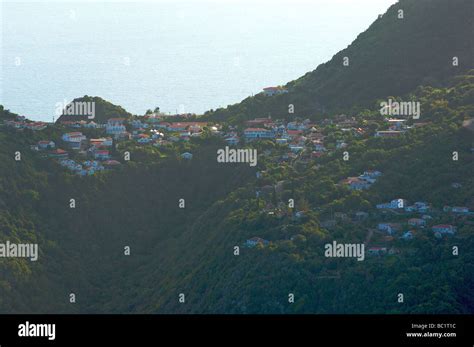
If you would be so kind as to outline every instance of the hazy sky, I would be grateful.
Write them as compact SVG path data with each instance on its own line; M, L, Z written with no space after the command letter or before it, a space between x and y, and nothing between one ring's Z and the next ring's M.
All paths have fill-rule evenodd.
M179 2L186 3L245 3L253 4L260 3L268 3L274 6L278 6L282 5L287 6L292 4L295 5L299 3L314 4L315 7L325 3L340 3L341 5L351 3L358 3L362 5L371 4L379 6L383 5L387 7L397 2L397 0L2 0L2 2L10 3L11 2L36 2L40 3L59 2L63 3L68 2L82 3L87 2L123 2L138 3L142 2L163 3L175 3Z
M177 0L105 1L87 0L35 1L0 0L2 14L1 29L0 102L12 110L36 119L51 119L57 103L85 95L96 95L123 106L129 111L139 114L158 105L166 112L199 112L237 102L267 86L284 84L301 76L328 60L339 51L345 48L381 14L385 12L396 0Z

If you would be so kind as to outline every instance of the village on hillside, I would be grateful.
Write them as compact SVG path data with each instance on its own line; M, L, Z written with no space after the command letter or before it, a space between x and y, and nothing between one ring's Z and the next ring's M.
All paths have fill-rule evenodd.
M307 165L338 153L343 155L353 141L372 137L391 138L398 137L414 128L425 126L428 122L411 122L407 119L385 117L369 121L341 114L317 121L306 119L297 119L290 121L268 117L254 118L239 126L222 123L193 120L187 120L173 121L175 117L153 113L129 118L109 118L105 123L97 123L92 120L68 120L66 116L54 124L30 121L21 115L12 120L5 120L3 126L20 131L27 129L40 133L48 127L62 128L60 138L45 138L31 145L32 150L56 162L74 175L89 176L112 170L125 164L122 153L116 150L120 145L144 147L171 148L177 144L189 142L204 135L219 137L229 147L251 146L262 141L273 142L275 150L265 150L260 156L273 163ZM395 238L409 242L425 230L430 230L432 236L439 239L455 235L457 229L455 221L468 219L471 224L474 213L464 206L432 206L429 202L419 201L410 203L401 197L388 202L382 202L372 207L372 212L358 211L352 217L342 212L335 212L331 218L320 221L320 226L328 230L347 222L367 225L367 254L372 255L397 254L399 250L389 245ZM265 186L257 188L256 196L264 202L262 213L279 218L289 217L296 221L304 217L308 211L288 210L281 200L276 206L267 197L281 189L277 186ZM376 168L369 168L355 176L341 178L338 185L349 190L361 191L368 190L385 175ZM256 236L244 242L246 247L267 246L272 242ZM286 92L280 86L263 90L265 95L271 96ZM180 155L183 160L193 160L193 154L184 151ZM100 136L88 137L84 134L91 129ZM265 171L257 171L257 181L265 175ZM394 222L386 222L387 213L393 216ZM452 182L453 189L462 188L458 182ZM441 222L448 219L454 221L450 223Z
M178 142L186 142L202 136L204 132L220 137L230 146L246 145L258 140L272 141L282 149L280 161L288 161L297 160L303 163L332 154L335 151L345 149L352 139L363 138L368 136L383 137L392 137L401 135L412 127L422 126L427 123L418 123L408 126L405 119L384 119L379 123L387 129L371 132L368 126L352 117L341 115L315 122L308 119L287 122L269 118L257 118L246 121L244 126L238 127L214 122L194 121L172 121L174 117L161 114L149 114L129 119L123 118L109 118L106 123L97 123L92 120L69 120L65 117L55 124L29 121L22 115L13 120L5 120L4 125L20 131L24 129L40 131L50 126L71 130L64 131L60 139L45 138L32 146L33 150L45 153L49 157L55 159L63 166L80 176L92 175L100 171L121 165L121 158L114 158L112 153L117 144L130 141L140 146L166 147ZM344 183L352 189L368 189L373 179L349 178ZM94 129L102 135L96 138L87 138L82 129ZM273 87L277 90L265 88L264 93L270 95L277 93L284 93L284 89ZM330 134L337 131L343 135L336 139ZM192 159L192 153L182 153L183 158Z

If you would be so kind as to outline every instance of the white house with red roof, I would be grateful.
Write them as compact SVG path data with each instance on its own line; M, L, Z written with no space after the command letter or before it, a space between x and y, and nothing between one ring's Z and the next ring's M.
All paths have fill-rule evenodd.
M82 141L86 140L86 136L84 135L80 132L69 132L71 133L66 133L62 135L62 140L66 142L70 148L75 149L80 149Z
M370 188L370 183L357 177L349 177L341 181L341 184L348 186L350 190L362 190Z
M90 139L89 141L90 145L91 145L97 148L102 147L109 147L113 145L113 141L111 137L106 137L108 138L100 138Z
M49 153L48 156L52 158L63 159L69 158L68 157L68 152L62 149L58 148Z
M269 87L263 88L263 92L265 96L270 96L282 94L287 93L288 91L287 89L281 86L277 86L275 87Z
M37 144L38 148L43 150L47 149L51 149L55 148L55 143L53 141L47 140L42 140L44 141L39 141Z

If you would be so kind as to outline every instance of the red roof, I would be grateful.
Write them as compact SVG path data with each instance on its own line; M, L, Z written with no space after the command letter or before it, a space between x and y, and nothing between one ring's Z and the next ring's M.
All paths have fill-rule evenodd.
M108 160L102 163L105 165L118 165L121 163L115 160Z
M205 122L175 122L173 123L169 123L170 125L170 127L180 127L197 126L205 126L208 124Z
M342 183L346 184L359 183L365 183L365 181L357 177L349 177L347 178L343 180L342 179Z
M301 130L289 130L286 132L290 135L298 135L303 133L303 131Z
M52 153L57 154L64 154L68 153L64 150L59 148L57 149L52 151Z
M258 124L273 123L273 121L269 118L254 118L256 119L246 121L246 123L250 125L251 124Z

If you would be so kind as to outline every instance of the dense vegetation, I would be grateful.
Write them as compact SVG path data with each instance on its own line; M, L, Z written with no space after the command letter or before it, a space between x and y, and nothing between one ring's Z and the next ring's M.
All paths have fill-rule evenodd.
M364 139L350 148L351 159L345 162L340 158L327 158L317 170L314 164L305 168L285 167L274 165L266 167L268 175L261 184L275 184L280 180L285 180L285 188L277 197L277 201L285 202L291 197L295 199L300 209L310 210L302 221L290 217L278 218L261 212L251 190L241 190L231 195L226 201L215 206L215 210L228 214L226 218L210 219L200 230L214 230L215 237L212 241L199 239L200 231L186 238L209 249L200 259L199 266L188 270L192 281L183 276L177 288L185 292L192 293L198 309L192 306L181 306L170 299L165 305L166 311L258 313L300 312L335 313L353 312L360 313L473 313L474 307L473 288L474 255L471 251L474 241L473 222L458 222L461 226L455 239L436 240L429 229L418 233L416 239L410 242L395 239L391 245L400 249L400 254L383 258L368 258L364 261L328 259L324 257L324 244L336 240L340 242L361 242L366 238L367 228L374 228L379 221L402 222L411 216L384 215L374 209L376 203L400 197L413 201L428 201L438 208L448 205L467 205L474 208L474 179L471 173L474 168L474 158L470 151L473 143L473 133L461 127L464 117L474 117L473 96L474 89L473 76L460 78L455 88L420 88L416 94L432 124L412 131L401 139ZM341 178L361 172L367 169L379 169L385 174L368 192L349 192L336 184ZM320 228L320 222L339 211L352 216L360 210L371 212L371 217L365 221L341 220L333 230ZM245 248L240 256L232 256L232 246L255 234L273 241L270 247L257 250ZM453 223L453 216L435 216L442 223ZM462 255L453 256L451 252L453 245L460 245ZM406 301L403 305L396 301L397 293L404 293ZM451 153L458 150L462 159L454 163ZM451 182L462 182L463 189L457 190L451 187ZM288 304L288 293L295 293L295 304Z
M65 106L66 109L70 104L89 102L94 103L95 111L94 118L93 120L97 123L102 123L106 122L110 118L128 118L132 116L132 115L120 106L115 105L99 97L92 97L86 95L86 96L74 99L72 102ZM58 123L62 121L78 121L82 120L87 121L89 120L87 114L82 113L80 114L62 114L57 120Z
M115 310L103 302L104 296L114 285L128 288L129 280L128 275L138 271L148 263L175 271L171 258L167 259L162 251L155 253L154 248L160 246L172 254L176 251L172 246L176 241L205 211L210 204L242 184L255 174L246 167L236 167L218 166L214 156L216 145L210 141L196 149L194 153L196 161L184 162L171 157L159 162L134 162L116 172L96 177L82 178L71 175L50 160L41 158L27 147L35 134L18 134L12 131L1 131L2 184L0 188L0 210L1 242L39 242L40 257L37 263L22 259L2 259L0 263L1 283L0 307L2 312L51 312L66 311L81 312ZM68 303L68 296L72 291L77 295L79 304L75 306ZM22 152L22 161L16 162L13 158L16 151ZM131 246L131 255L127 257L124 253L124 246ZM185 199L185 209L179 209L178 203L180 198ZM70 208L70 198L75 199L77 205L74 209Z
M463 120L474 116L473 99L474 91L473 74L456 79L453 85L443 88L426 87L417 89L412 96L422 101L428 125L411 131L399 139L361 138L350 147L351 159L345 162L338 153L306 166L274 163L269 158L260 160L259 169L266 173L260 180L255 179L255 169L236 164L218 165L215 160L215 149L222 146L221 140L210 138L194 145L195 158L190 162L183 162L170 155L155 162L148 157L139 163L132 163L117 172L89 178L74 177L28 150L28 145L37 135L25 132L21 134L5 129L0 132L2 173L0 221L3 241L39 242L41 252L39 262L11 259L1 261L1 312L230 312L241 313L316 312L320 313L349 312L393 312L464 313L474 311L473 288L474 254L470 251L474 245L473 225L467 219L454 238L436 240L429 229L419 233L414 241L392 241L402 252L393 256L368 258L362 263L349 259L326 259L323 253L323 244L333 241L362 242L368 230L382 220L394 221L395 216L384 216L375 211L374 204L397 197L431 202L436 207L447 205L474 205L472 133L462 126ZM367 169L379 169L385 174L369 191L351 192L337 185L340 179ZM322 228L319 223L338 211L349 215L361 210L371 212L371 217L362 223L342 219L333 230ZM290 197L296 200L296 210L306 210L304 218L297 220L291 210L283 217L268 215L263 209L266 203L285 204ZM243 247L243 242L253 236L264 237L272 242L269 247L252 249ZM254 190L282 182L284 187L276 193L256 199ZM377 116L378 109L367 109L360 117L366 122ZM21 162L14 162L12 153L19 150L24 154ZM396 294L405 293L405 304L396 303ZM287 304L287 296L290 292L296 295L295 304ZM78 297L76 305L67 302L72 291ZM277 150L270 144L260 143L260 150ZM460 246L460 256L451 255L452 245ZM186 304L178 303L178 293L186 293ZM68 208L71 196L78 202L75 209ZM451 157L453 150L459 151L459 161L454 162ZM451 182L460 182L463 188L456 190L451 187ZM124 246L131 246L131 256L124 256ZM185 210L178 207L180 197L186 200ZM441 217L439 222L452 222L451 217ZM234 255L234 246L240 246L240 255Z
M464 121L474 117L474 72L452 77L457 71L449 67L452 51L457 51L461 62L474 61L469 38L454 39L459 30L465 32L472 21L466 18L469 2L459 0L459 6L445 6L443 1L401 1L406 18L402 28L393 16L399 5L395 5L344 52L339 53L334 60L289 85L290 94L265 99L259 96L211 116L236 122L269 110L273 112L293 98L300 100L299 105L315 106L309 102L317 94L326 107L366 104L352 109L359 122L375 131L380 124L379 97L398 96L421 102L424 126L411 129L399 138L385 139L369 135L356 137L329 124L323 129L330 141L349 140L350 160L342 161L342 150L307 163L293 162L279 163L272 159L284 150L269 141L255 144L261 154L257 169L241 164L220 164L216 162L216 149L225 145L219 137L207 136L171 150L132 148L132 161L116 171L83 178L69 174L55 163L30 150L29 146L41 139L57 136L64 130L59 126L49 127L41 133L0 127L0 241L37 242L41 248L38 262L21 259L0 259L0 312L149 313L474 313L474 224L472 218L432 212L437 223L454 223L460 227L454 237L436 239L430 229L418 230L414 240L393 239L389 244L400 252L382 257L368 257L362 262L347 258L329 259L324 256L324 244L332 242L363 242L379 221L404 222L410 217L375 210L375 204L397 198L429 202L439 211L445 205L474 207L474 183L473 132L462 125ZM368 191L351 191L337 184L342 179L370 169L380 170L384 174ZM255 235L271 241L267 247L245 248L243 242ZM351 72L339 70L339 60L346 55L351 56ZM336 213L345 213L332 228L322 227L323 221L335 218ZM177 154L190 149L195 155L191 161L181 160ZM15 118L14 114L0 107L0 121ZM359 211L369 212L369 217L361 222L351 218ZM105 108L103 119L117 115L116 109ZM75 305L69 302L70 292L78 296ZM186 303L178 303L179 293L186 294ZM397 303L398 293L404 293L405 303ZM257 198L256 191L264 191L266 186L273 188ZM280 215L267 213L277 207L284 213ZM295 209L288 208L288 199L295 199ZM288 303L288 293L295 294L295 303ZM452 246L459 246L459 255L452 255ZM185 208L178 208L180 198L185 199ZM20 151L21 161L14 160L14 153ZM75 198L76 208L70 208L70 198ZM460 153L457 161L452 160L453 151ZM125 246L130 246L131 255L124 255ZM235 246L240 246L240 255L234 255ZM128 149L126 142L117 151ZM255 174L257 170L263 174L258 180Z

